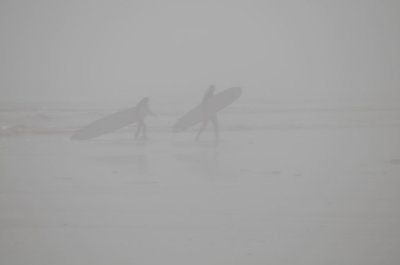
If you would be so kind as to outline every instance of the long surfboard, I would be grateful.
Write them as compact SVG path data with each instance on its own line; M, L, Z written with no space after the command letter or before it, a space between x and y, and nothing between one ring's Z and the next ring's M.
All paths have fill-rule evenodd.
M86 140L94 138L114 131L136 122L138 121L137 110L136 112L137 107L133 107L128 109L117 112L95 121L82 128L76 132L71 136L71 139L78 140Z
M240 97L242 93L242 89L239 87L233 87L225 90L213 96L213 97L210 101L209 108L210 106L210 112L213 113L220 111L235 101ZM203 114L202 105L200 104L188 112L180 118L178 120L173 126L173 132L180 132L185 130L199 123L203 120Z

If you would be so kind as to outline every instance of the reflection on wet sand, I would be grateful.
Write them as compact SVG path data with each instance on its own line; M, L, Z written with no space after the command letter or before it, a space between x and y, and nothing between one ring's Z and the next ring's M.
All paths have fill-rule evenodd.
M221 169L219 163L219 154L218 150L205 150L203 151L196 151L174 154L174 158L181 164L182 164L185 169L194 174L203 176L214 177L221 173Z
M140 154L118 155L106 155L97 157L97 160L101 162L106 163L112 166L120 169L128 166L129 170L132 171L136 173L145 174L149 174L149 168L148 159L146 153L142 153Z

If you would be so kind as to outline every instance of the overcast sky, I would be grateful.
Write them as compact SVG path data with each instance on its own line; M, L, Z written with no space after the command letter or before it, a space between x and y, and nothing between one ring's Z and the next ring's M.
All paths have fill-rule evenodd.
M32 1L0 0L0 96L2 100L24 101L89 102L96 104L107 104L135 102L145 95L166 100L194 100L211 82L221 89L235 85L243 86L247 100L315 100L372 104L400 103L400 1L350 1L299 0L291 1L243 0L239 1L175 0L90 1L86 0L73 1L39 0Z

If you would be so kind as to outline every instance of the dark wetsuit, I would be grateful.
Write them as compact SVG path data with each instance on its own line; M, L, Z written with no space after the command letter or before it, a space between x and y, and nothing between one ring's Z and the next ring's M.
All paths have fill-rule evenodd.
M142 135L142 137L145 138L147 137L147 128L144 120L147 115L153 115L152 111L150 109L148 104L148 100L143 100L137 104L137 108L138 122L137 129L135 135L135 139L138 139L140 135L141 133Z
M202 101L202 111L203 116L202 125L200 128L196 137L196 141L197 139L198 141L200 136L207 126L209 121L213 124L215 137L218 142L219 140L219 130L217 114L216 112L213 113L210 108L210 101L214 96L214 91L209 89L204 95Z

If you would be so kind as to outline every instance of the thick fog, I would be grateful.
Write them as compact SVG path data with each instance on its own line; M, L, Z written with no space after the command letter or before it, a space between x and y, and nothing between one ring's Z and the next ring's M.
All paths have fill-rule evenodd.
M124 106L135 103L143 96L149 96L160 101L182 102L199 96L209 84L215 84L218 89L238 85L247 90L242 102L277 100L311 100L352 105L396 105L400 99L399 87L400 43L399 17L400 5L398 1L262 1L138 1L6 1L0 3L1 58L0 63L0 96L2 102L45 102L59 104L103 105Z
M147 265L326 265L400 265L400 140L400 1L334 0L108 0L0 0L0 265Z

